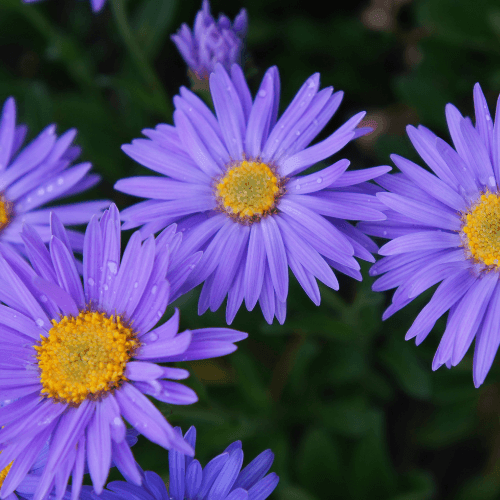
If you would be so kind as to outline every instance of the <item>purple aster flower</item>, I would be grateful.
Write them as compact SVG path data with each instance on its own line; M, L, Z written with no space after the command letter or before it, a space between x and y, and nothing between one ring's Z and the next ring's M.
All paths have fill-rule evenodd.
M48 443L44 446L28 472L16 489L17 490L6 497L6 500L16 500L19 498L30 498L33 494L36 488L36 485L39 480L42 471L47 459ZM12 463L0 470L0 489L5 479L11 468ZM0 408L12 403L10 399L9 401L0 402Z
M37 458L26 475L21 481L14 492L5 497L5 500L13 500L22 499L31 500L36 491L42 475L47 459L49 447L49 442L46 442ZM127 429L125 438L130 447L137 443L137 432L133 429ZM4 481L12 466L12 463L0 471L0 489ZM70 500L71 496L71 492L69 488L63 498ZM0 403L0 408L4 406L7 402ZM85 466L85 473L88 473L88 468ZM54 495L50 495L49 499L54 499Z
M65 225L75 225L87 223L93 215L109 205L107 201L92 201L48 208L40 208L53 201L84 191L100 181L99 175L88 173L91 168L91 163L83 163L72 166L72 162L80 155L80 148L71 145L76 134L76 129L71 129L59 137L55 133L55 125L48 126L30 143L22 148L28 128L24 125L16 125L16 108L14 99L10 98L5 101L0 119L0 243L12 245L22 252L21 228L25 222L32 225L46 243L50 237L50 212L54 212ZM83 246L83 234L69 229L67 234L72 248L81 252Z
M377 181L386 191L378 193L379 199L388 207L386 221L375 223L360 223L361 228L369 234L392 239L378 251L384 257L371 268L370 275L385 274L374 283L373 290L382 291L397 287L391 304L383 315L386 319L433 285L440 283L430 301L420 312L406 335L406 339L415 338L417 346L426 338L439 317L449 310L446 328L434 358L432 367L434 371L445 363L448 368L459 364L475 337L473 377L476 388L482 384L490 368L499 344L498 325L500 321L500 287L498 283L500 264L500 162L499 151L500 139L499 106L494 125L486 101L478 83L474 86L475 127L469 117L464 118L452 104L446 105L446 117L454 148L423 126L416 128L408 126L407 131L413 145L434 175L411 161L397 155L391 157L402 173L381 176Z
M381 220L386 218L380 210L386 207L373 195L373 189L366 181L389 171L390 166L346 172L350 161L343 159L308 175L299 175L310 167L336 153L351 140L368 132L366 128L356 128L365 112L358 113L325 140L308 147L336 111L342 99L343 91L334 93L331 87L319 91L319 74L313 75L306 81L279 120L277 120L280 82L277 67L268 69L253 102L240 66L233 65L230 76L220 64L210 78L210 85L216 117L201 100L184 87L175 99L174 126L162 124L142 132L150 139L137 139L122 148L130 157L165 177L135 177L118 181L114 188L129 194L150 198L123 211L124 229L145 224L145 233L154 232L175 221L185 234L184 244L187 252L204 250L203 257L180 291L184 292L204 281L199 303L199 313L217 310L228 294L226 320L231 323L244 298L249 311L259 302L265 318L270 324L275 314L281 324L285 321L289 266L313 303L320 304L320 294L315 277L333 289L338 289L338 282L330 266L357 279L361 279L357 257L373 262L372 252L378 249L371 240L345 220Z
M107 0L90 0L91 8L94 13L96 13L100 11L103 7L106 1ZM24 3L33 3L41 1L42 0L23 0Z
M165 311L169 298L168 268L173 231L168 228L155 239L151 236L142 243L138 233L132 235L120 261L120 222L118 210L112 204L99 221L95 215L87 226L83 254L83 287L78 273L66 232L56 215L52 217L52 235L48 249L34 230L25 225L23 236L31 266L13 251L3 251L0 257L0 273L4 281L1 300L7 305L0 306L0 399L19 398L0 410L0 471L12 463L0 493L4 498L16 490L45 444L49 441L47 460L33 499L40 500L54 489L57 499L64 494L68 480L72 476L72 499L78 498L86 463L96 492L102 491L112 460L130 482L141 484L141 478L125 436L124 418L139 432L152 441L166 448L174 448L188 455L194 454L191 445L176 433L146 395L171 404L191 404L198 399L191 389L173 381L187 378L187 370L156 363L202 359L228 354L236 349L233 343L245 338L247 334L227 329L203 329L178 333L179 315L177 311L164 325L154 327Z
M148 471L144 473L142 487L120 481L111 482L106 490L99 496L93 494L90 487L84 487L81 496L82 500L98 499L107 500L128 500L132 498L139 498L145 500L265 500L277 486L279 479L275 473L266 474L271 466L274 459L273 453L269 450L264 451L245 467L241 469L243 462L243 454L241 441L237 441L229 445L224 452L213 459L203 469L199 461L174 450L169 451L169 487L167 488L158 474ZM196 437L196 427L191 427L186 433L184 438L194 449ZM180 428L176 426L175 431L182 437Z
M217 22L210 13L210 5L208 0L203 0L202 9L197 13L193 31L190 30L187 24L183 24L176 35L171 36L172 41L174 42L189 68L197 80L208 80L209 75L213 72L217 63L222 64L229 71L233 63L240 64L248 24L246 10L242 9L232 24L229 18L221 13Z

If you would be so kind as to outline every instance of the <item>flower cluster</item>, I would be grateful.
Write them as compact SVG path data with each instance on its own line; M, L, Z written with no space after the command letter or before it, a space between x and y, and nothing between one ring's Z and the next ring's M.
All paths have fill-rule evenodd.
M185 23L172 38L195 78L208 83L212 107L185 86L174 99L173 125L162 124L143 130L144 137L122 146L124 153L157 175L119 179L114 189L144 199L120 212L114 204L101 200L46 207L64 197L84 192L100 180L88 163L73 164L81 150L72 144L77 131L70 130L58 137L52 124L23 148L27 127L17 124L14 98L5 101L0 122L0 498L75 499L265 500L278 485L278 476L268 472L275 456L267 449L243 469L242 442L236 441L203 468L195 456L196 429L173 428L151 399L172 405L194 404L198 399L194 390L180 383L190 372L174 363L229 355L248 334L226 327L179 331L180 312L166 313L167 305L202 284L197 312L217 311L226 299L226 322L230 325L243 303L250 312L258 302L266 321L285 323L290 270L313 304L320 305L319 281L338 291L337 271L361 281L359 259L370 262L375 292L397 288L383 319L403 308L424 291L439 283L434 295L418 315L406 336L422 343L440 317L449 310L446 329L434 359L433 368L458 365L475 338L473 378L476 386L483 384L500 343L497 332L500 315L500 117L493 122L479 84L474 89L476 125L450 104L445 110L454 148L423 126L407 128L411 142L433 173L402 157L391 157L401 172L389 174L389 165L348 171L350 160L335 157L347 144L371 131L359 125L365 113L357 113L324 139L314 142L340 107L344 92L320 87L319 73L309 77L279 116L281 82L277 67L267 69L253 97L241 65L248 18L244 8L232 23L225 15L213 19L208 0L204 0L192 32ZM169 486L155 473L141 470L131 450L139 434L169 451ZM126 480L106 484L111 467L117 467ZM121 232L136 228L122 252ZM380 250L369 236L390 239ZM90 0L94 11L102 9L105 0ZM85 473L89 473L93 485L81 488ZM86 225L85 235L65 226ZM384 257L375 263L376 251Z

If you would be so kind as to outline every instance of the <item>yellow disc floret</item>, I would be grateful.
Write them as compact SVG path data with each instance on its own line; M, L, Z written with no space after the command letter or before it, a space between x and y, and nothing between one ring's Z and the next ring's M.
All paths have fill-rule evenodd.
M78 405L87 398L94 399L117 387L126 379L124 375L126 365L140 344L133 330L122 323L120 316L108 316L104 313L99 312L81 311L77 317L62 317L59 321L53 320L47 337L41 336L40 346L35 346L43 389L42 393L57 401Z
M6 466L3 470L0 471L0 487L2 486L5 479L12 466L13 462L10 463L10 464Z
M485 193L479 198L477 202L463 217L464 224L462 229L465 239L466 248L474 260L486 266L493 266L500 269L500 195L491 193Z
M278 177L268 165L262 162L245 160L238 163L225 174L216 185L216 194L221 208L229 214L237 216L241 220L248 220L261 217L269 212L275 207L276 199L280 192L280 185Z
M5 200L5 199L0 193L0 231L7 226L10 221L11 217L11 212L12 204Z

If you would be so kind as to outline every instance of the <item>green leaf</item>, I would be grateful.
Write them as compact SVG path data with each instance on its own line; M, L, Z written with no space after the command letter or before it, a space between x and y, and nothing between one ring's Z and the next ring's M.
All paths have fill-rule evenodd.
M497 500L500 495L500 480L496 477L483 477L475 477L466 482L466 483L460 490L455 500L468 500L472 499L477 500Z
M279 485L277 489L277 496L278 500L318 500L317 498L304 490L298 487L294 486L290 486L282 487Z
M231 355L231 362L237 373L238 387L246 399L254 408L260 412L264 412L270 409L271 403L269 394L266 387L263 382L258 366L257 360L247 352L241 349Z
M343 399L337 399L333 404L325 405L317 410L324 425L330 430L340 435L353 437L357 437L365 433L369 429L374 417L374 411L368 407L366 399L362 397L351 397Z
M354 499L386 500L391 495L395 494L396 484L396 479L395 472L390 460L387 448L387 442L384 430L384 421L381 412L373 412L368 432L359 440L353 448L352 459L349 469L350 479L350 489Z
M149 58L154 59L157 55L170 31L174 13L177 7L178 0L146 0L141 3L133 22L137 39L143 50Z
M421 23L433 32L434 36L441 38L457 46L466 47L485 50L498 44L494 36L491 24L488 18L491 12L499 4L494 0L476 0L472 2L468 0L425 0L417 3L417 15Z
M411 396L420 399L429 399L432 393L431 376L431 368L423 365L417 354L417 346L413 345L396 336L391 336L386 344L378 353L378 357L386 369L391 373L402 390Z
M298 449L296 465L297 476L302 486L322 498L325 491L334 491L338 489L342 482L343 475L341 455L338 444L333 439L324 429L318 428L310 428L303 437Z
M434 448L439 448L467 438L473 433L477 424L476 417L476 409L474 405L461 403L440 408L435 411L424 426L417 432L417 438L419 443L425 447Z
M389 500L430 500L435 498L436 488L431 474L425 471L418 470L411 471L403 477L403 485L401 489L408 490L404 493L398 494Z

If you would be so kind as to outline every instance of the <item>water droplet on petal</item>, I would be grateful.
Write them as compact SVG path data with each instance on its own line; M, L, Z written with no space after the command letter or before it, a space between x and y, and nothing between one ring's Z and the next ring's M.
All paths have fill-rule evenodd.
M488 180L490 186L494 187L496 183L494 176L490 176Z
M117 416L113 419L113 425L115 426L119 426L123 424L123 422L121 418Z
M57 184L60 185L61 185L65 182L64 181L63 177L59 177L57 180Z
M35 320L36 324L40 327L43 327L44 326L44 322L43 319L39 318Z
M258 96L263 98L266 97L267 93L265 90L260 90L259 89Z
M46 295L41 295L40 298L41 302L45 302L44 303L48 301L48 299Z
M322 183L323 180L320 176L317 180L318 185L319 184Z
M92 286L96 283L95 282L93 278L88 278L87 282L88 284L88 285Z
M133 286L134 288L138 288L138 282L135 282Z
M148 341L154 342L158 340L159 337L158 334L154 333L150 333L148 336Z
M300 184L296 184L296 190L300 190L301 188Z
M105 291L106 289L106 292L109 288L109 287L106 283L103 287Z
M45 189L43 188L39 188L37 191L37 195L42 196L45 194Z
M108 261L107 265L110 272L115 275L117 274L117 263L112 261Z
M151 290L151 294L154 295L156 294L157 290L157 285L154 285Z

